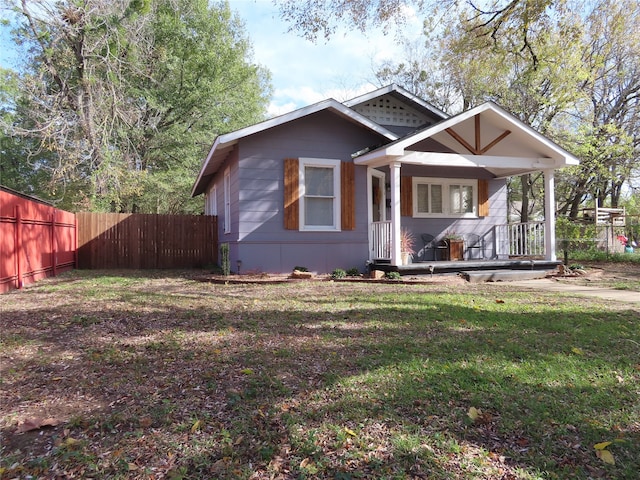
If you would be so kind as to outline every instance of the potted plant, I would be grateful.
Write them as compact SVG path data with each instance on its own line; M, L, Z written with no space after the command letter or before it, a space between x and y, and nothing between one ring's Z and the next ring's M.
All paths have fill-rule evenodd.
M402 263L403 265L407 265L409 262L409 256L415 253L414 246L415 248L415 238L412 232L406 228L402 228L400 235L400 240Z

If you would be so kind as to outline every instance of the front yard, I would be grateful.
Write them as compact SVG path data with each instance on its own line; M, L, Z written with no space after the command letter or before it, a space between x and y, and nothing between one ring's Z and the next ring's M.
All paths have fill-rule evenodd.
M635 479L640 468L640 315L639 306L545 293L519 292L512 285L388 284L305 281L283 284L215 284L195 281L190 274L159 272L86 272L78 271L0 297L0 478L185 478L478 479L590 478Z

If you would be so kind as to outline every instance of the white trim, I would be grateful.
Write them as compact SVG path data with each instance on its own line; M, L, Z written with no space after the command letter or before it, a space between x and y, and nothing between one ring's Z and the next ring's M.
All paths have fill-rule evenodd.
M526 157L513 157L481 155L429 152L409 152L402 157L402 163L426 166L443 166L493 168L517 168L546 169L558 167L562 167L557 160L545 157L528 158Z
M367 211L368 225L370 226L374 223L373 218L373 178L376 177L382 183L382 191L380 211L380 221L382 222L386 221L386 176L384 172L371 168L367 168L367 205L368 203ZM369 256L369 260L373 260L373 255L374 240L372 236L372 229L368 227Z
M391 220L392 224L391 231L391 265L397 266L401 264L401 247L400 243L401 229L400 185L401 181L401 163L392 163L390 166L391 202Z
M231 186L230 177L230 169L226 168L224 172L223 181L224 206L223 230L225 234L231 233L231 209L230 190Z
M217 215L217 187L214 183L208 191L206 195L205 212L206 215L215 216Z
M367 199L369 207L368 210L368 221L369 223L373 222L373 213L372 209L373 201L373 177L379 178L383 187L382 192L380 215L380 221L386 221L386 176L384 172L372 168L368 168L367 183L367 193L368 191Z
M555 173L553 169L544 170L544 184L545 226L545 255L547 260L554 261L556 260L556 248L555 225Z
M422 177L412 177L413 218L478 218L478 181L475 179L460 179L444 178ZM426 185L442 185L442 213L430 213L418 211L418 184ZM462 213L455 213L451 211L450 190L452 186L470 186L474 189L472 193L473 203L472 212Z
M218 136L215 140L202 165L200 171L192 189L191 196L196 196L203 192L206 186L202 184L203 176L215 173L222 164L228 153L239 140L243 138L324 110L328 110L348 120L365 127L391 141L397 140L399 136L394 133L334 99L330 99L305 107L229 133Z
M552 167L556 168L579 164L579 160L568 152L512 115L490 101L479 106L438 123L414 134L393 142L385 146L356 158L354 162L358 164L381 165L386 158L386 163L394 161L401 161L403 156L411 153L410 147L447 129L461 123L485 112L491 118L501 118L503 125L513 131L518 131L530 138L539 145L543 146L553 152L555 163ZM494 157L503 161L500 167L509 167L508 161L510 157ZM541 169L550 168L546 165L539 168Z
M299 231L341 231L341 187L340 169L341 161L333 159L303 158L299 158ZM333 221L333 225L328 225L318 226L306 224L305 209L306 188L305 179L305 167L330 168L333 170L333 210L332 215Z

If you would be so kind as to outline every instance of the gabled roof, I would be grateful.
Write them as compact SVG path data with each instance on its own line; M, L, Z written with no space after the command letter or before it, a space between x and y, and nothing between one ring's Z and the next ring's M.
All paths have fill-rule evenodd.
M240 139L247 137L321 111L326 110L338 115L356 124L360 125L377 133L391 141L396 140L399 136L334 99L328 99L323 101L247 127L217 137L202 165L201 169L192 190L192 196L196 196L204 192L210 179L220 167L228 155Z
M579 160L561 147L492 102L488 102L359 156L353 161L357 164L379 166L395 162L429 165L476 167L484 168L497 177L502 177L579 164Z
M372 92L367 93L342 103L351 108L381 96L389 94L394 97L412 106L417 110L431 117L435 117L438 119L447 119L449 115L401 87L395 84L391 84L380 88Z

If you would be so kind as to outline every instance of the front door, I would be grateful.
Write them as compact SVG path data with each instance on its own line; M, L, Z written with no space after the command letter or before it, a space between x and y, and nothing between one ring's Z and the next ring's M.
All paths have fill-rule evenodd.
M390 250L391 232L389 222L386 222L386 195L385 174L370 167L368 179L368 198L369 210L368 214L369 224L369 260L390 259Z
M386 201L385 174L376 170L371 170L371 186L370 199L372 222L386 221L386 210L385 205Z

